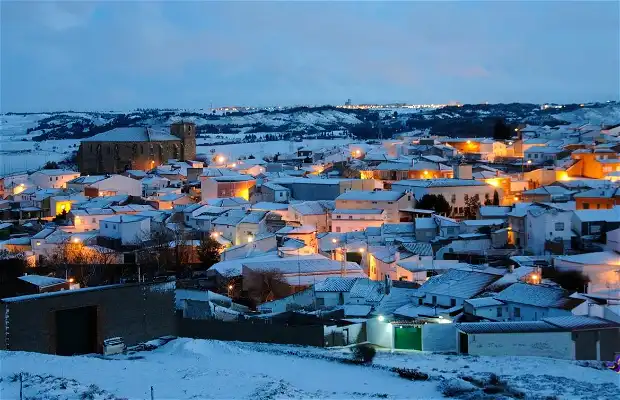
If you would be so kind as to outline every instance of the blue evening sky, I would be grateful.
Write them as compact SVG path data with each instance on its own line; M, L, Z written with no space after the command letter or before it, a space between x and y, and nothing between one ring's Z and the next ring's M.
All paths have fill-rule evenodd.
M491 102L578 102L618 99L620 88L620 9L618 1L573 1L335 2L278 2L118 1L98 2L1 1L0 110L5 111L96 110L123 110L141 107L208 108L212 101L215 106L246 105L341 104L350 97L354 103L377 102L443 103L456 100L464 103Z

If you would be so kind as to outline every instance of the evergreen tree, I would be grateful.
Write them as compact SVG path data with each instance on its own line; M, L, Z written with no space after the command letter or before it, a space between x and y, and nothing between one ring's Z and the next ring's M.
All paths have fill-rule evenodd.
M511 131L509 127L505 124L504 120L500 119L498 120L497 120L494 126L493 133L493 138L497 140L506 140L510 139L511 135Z
M493 200L492 204L495 206L499 206L500 204L499 195L497 190L495 190L493 196Z
M202 264L205 269L209 268L216 263L220 261L220 253L221 245L214 239L209 235L205 235L201 240L197 250L198 257Z

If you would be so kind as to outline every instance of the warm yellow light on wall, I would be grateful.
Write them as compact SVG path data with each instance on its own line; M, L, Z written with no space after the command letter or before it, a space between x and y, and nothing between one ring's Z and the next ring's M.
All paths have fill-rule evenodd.
M68 212L71 210L71 202L69 201L61 201L56 203L56 210L55 208L56 214L54 215L58 215L63 213L63 211Z
M499 179L491 178L493 179L489 179L485 180L486 183L490 185L495 187L499 187L500 185L500 181Z
M245 188L241 189L238 189L236 192L236 197L240 197L246 200L249 200L249 189Z

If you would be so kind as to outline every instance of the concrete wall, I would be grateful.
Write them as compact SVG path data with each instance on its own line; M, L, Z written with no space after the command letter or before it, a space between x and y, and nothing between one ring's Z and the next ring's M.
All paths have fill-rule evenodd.
M456 324L424 324L422 327L422 351L447 352L457 352L457 343Z
M573 342L571 338L571 332L537 332L535 333L504 333L472 334L468 335L468 353L472 355L487 356L533 356L569 359L573 359Z
M174 310L174 282L149 285L119 285L97 288L58 292L37 296L26 296L2 300L2 311L8 310L7 327L0 341L7 350L18 351L28 351L55 354L55 330L54 311L90 306L97 306L98 322L97 342L100 347L106 338L121 336L127 345L133 345L165 335L176 335L176 328Z

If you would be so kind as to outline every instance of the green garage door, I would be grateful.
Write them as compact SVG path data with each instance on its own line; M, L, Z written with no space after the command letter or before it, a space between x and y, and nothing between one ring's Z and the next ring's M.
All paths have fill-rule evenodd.
M403 326L395 326L394 331L395 339L394 337L395 349L401 349L422 350L422 332L421 327Z

